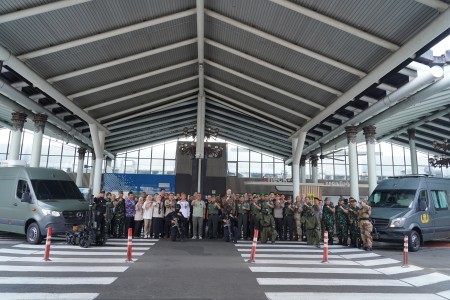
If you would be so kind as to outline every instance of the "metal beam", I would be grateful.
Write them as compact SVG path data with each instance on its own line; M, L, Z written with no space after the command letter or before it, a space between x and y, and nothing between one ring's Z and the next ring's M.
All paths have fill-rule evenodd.
M138 142L142 139L147 140L152 137L164 137L164 135L169 134L173 132L177 132L179 135L183 135L183 132L182 127L178 129L179 124L178 126L167 127L163 130L157 131L152 134L148 135L131 135L127 136L122 139L119 139L115 141L107 141L106 143L107 145L116 144L126 144L134 142ZM186 126L191 126L195 124L195 122L189 122L191 123L186 123Z
M197 100L193 98L192 100L187 102L182 103L178 105L169 106L164 109L157 111L160 112L170 110L169 112L161 114L155 115L151 115L147 116L144 118L140 118L137 120L135 120L124 123L108 126L111 130L114 130L116 129L143 123L143 122L147 122L152 120L155 118L171 117L175 114L185 113L189 113L196 109L196 107L193 107L185 109L177 110L175 113L171 110L175 107L179 107L188 104L192 104L196 102ZM113 135L114 131L112 133Z
M249 81L276 92L296 100L300 102L316 108L323 111L324 107L323 106L314 102L310 100L297 95L274 86L266 82L261 81L252 77L236 71L222 65L209 60L205 60L206 63L214 67Z
M448 9L449 7L449 5L448 4L443 2L444 1L436 0L415 0L415 1L427 6L428 6L437 10L440 12L442 12Z
M305 15L307 17L312 18L318 21L326 24L370 42L387 49L391 51L395 51L399 49L399 46L386 40L364 31L332 18L319 13L313 10L304 7L286 0L269 0L272 2L294 11L301 14Z
M85 111L88 111L93 110L107 106L127 100L131 99L148 94L164 89L185 83L194 80L198 79L198 75L194 76L193 76L173 82L165 84L146 90L136 93L131 94L126 96L110 100L91 106L84 108Z
M138 141L124 141L124 143L117 144L121 146L115 146L110 148L110 151L114 152L123 151L123 149L135 149L141 146L142 145L146 145L151 143L155 143L163 140L165 141L173 138L174 139L182 136L182 132L180 131L179 133L167 134L167 135L163 137L159 136L151 136L145 139L142 139Z
M64 8L88 2L93 0L64 0L60 1L29 8L9 13L0 16L0 24L17 20L37 15Z
M130 147L124 146L120 148L115 148L117 149L113 151L116 152L116 153L120 151L120 153L121 153L132 150L136 150L137 148L141 148L148 147L159 144L170 142L177 141L176 137L179 135L175 135L174 137L170 136L166 138L161 139L153 140L149 142L145 142L144 144L137 146L132 146Z
M338 90L328 86L321 83L287 70L250 55L219 43L215 41L209 39L205 39L206 43L213 46L250 61L292 78L310 85L338 96L342 95L342 92Z
M123 27L102 33L86 37L76 40L71 41L57 45L23 54L17 57L22 61L33 58L68 49L90 43L120 35L141 29L159 24L193 15L196 13L196 9L190 9L185 11L161 17L151 20L128 26Z
M234 104L242 107L247 109L247 111L223 101L213 97L209 96L207 98L223 105L233 108L242 113L252 116L252 117L263 121L290 133L294 131L290 128L297 128L299 127L292 123L278 118L278 119L274 117L269 114L266 118L262 117L257 114L260 114L266 115L267 113L259 110L251 106L242 103L238 101L226 96L208 89L204 90L210 94L212 94L222 98ZM291 127L289 128L282 125L278 123L278 121ZM276 122L269 120L270 119L274 119ZM251 112L257 113L255 116L254 114L253 114Z
M211 17L251 33L259 36L270 41L278 44L305 55L318 60L335 67L360 77L363 77L367 75L366 73L351 66L345 64L333 59L320 54L287 41L245 24L224 16L215 12L209 10L205 10L206 14Z
M48 82L52 83L74 77L89 73L107 68L139 59L174 49L186 46L197 42L197 38L194 38L164 46L154 49L118 59L103 63L92 66L74 71L52 77L46 79Z
M205 76L205 79L237 92L254 99L264 103L268 105L283 111L301 118L307 120L311 120L311 117L310 117L299 112L294 111L290 108L288 108L282 105L274 103L273 101L265 99L261 97L228 84L216 79L209 76Z
M143 79L163 73L184 67L197 63L197 59L173 65L142 74L121 80L104 85L86 90L75 93L67 96L69 99L73 99L90 94L104 90L121 85L135 81Z
M184 92L180 93L167 97L163 98L141 105L130 108L116 113L110 114L104 117L99 118L97 119L101 121L112 118L122 115L134 112L141 109L157 105L158 104L194 93L198 91L198 89L194 89ZM107 125L114 124L128 119L147 114L147 113L152 111L156 111L162 108L167 107L162 105L160 107L152 108L154 109L143 111L138 112L140 113L135 113L131 116L122 117L105 123ZM192 99L192 97L188 97L165 105L169 105L178 103L186 101Z

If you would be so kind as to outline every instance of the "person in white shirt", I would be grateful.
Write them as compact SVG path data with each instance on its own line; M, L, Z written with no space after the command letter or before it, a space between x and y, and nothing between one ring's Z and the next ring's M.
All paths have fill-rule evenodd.
M136 238L140 238L141 236L142 227L144 222L143 219L143 215L144 211L143 207L144 203L144 199L141 197L140 197L135 207L136 208L136 212L134 217L135 225L134 235Z
M151 232L152 223L153 211L153 196L149 195L148 195L144 204L144 211L143 215L144 221L144 238L150 238Z
M186 220L184 226L186 234L187 233L189 233L189 229L188 224L189 226L190 212L190 205L186 198L186 194L184 193L181 194L181 197L180 202L179 200L177 204L180 204L181 208L180 207L180 211L183 215Z

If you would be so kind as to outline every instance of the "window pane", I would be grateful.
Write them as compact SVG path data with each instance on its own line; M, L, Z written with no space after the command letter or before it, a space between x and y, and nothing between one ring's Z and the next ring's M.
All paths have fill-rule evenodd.
M367 148L365 144L362 144L357 147L358 159L358 164L367 164Z
M45 168L47 168L47 164L48 156L46 155L41 155L40 161L40 165L38 166Z
M148 147L146 148L140 149L140 155L139 153L140 158L151 158L151 153L152 147Z
M164 162L163 159L152 159L151 166L151 174L163 174L163 166Z
M175 173L175 160L164 160L165 165L164 168L164 174L169 175L174 175Z
M380 153L381 155L380 148L380 144L376 144L375 147L375 159L376 165L381 165L381 158Z
M175 159L176 153L176 148L177 142L171 142L173 143L169 143L165 144L165 159Z
M274 176L274 164L272 163L263 163L262 166L262 174L264 178L273 178Z
M238 150L238 160L241 161L249 161L249 150L244 148L239 147Z
M48 168L60 169L61 156L49 156L48 159Z
M54 140L51 140L50 145L49 154L52 155L61 155L62 148L62 144Z
M69 173L74 172L74 157L72 156L62 156L61 163L61 169Z
M417 157L418 165L428 165L428 155L424 153L418 152L417 153Z
M236 170L237 164L233 162L233 163L230 162L226 165L228 165L228 176L235 176L237 175Z
M20 155L20 160L26 161L27 163L28 164L29 164L31 159L31 155L27 154L24 154Z
M381 143L383 144L380 144L381 151L381 155L382 165L392 165L392 153L391 144L385 143ZM384 174L384 169L383 172Z
M125 157L116 157L115 170L114 169L113 173L124 173L125 163Z
M394 175L393 172L393 166L389 165L383 165L382 168L383 177L393 176Z
M333 164L329 164L323 163L322 165L323 175L323 179L327 180L331 180L335 177L334 176Z
M29 132L25 131L23 133L22 150L22 154L31 154L31 152L33 141L33 134Z
M164 144L162 145L154 146L152 152L152 158L163 158L164 156ZM162 173L162 169L161 167L161 171ZM162 167L162 162L161 165Z
M251 162L250 165L250 177L253 178L261 178L261 163L257 163Z
M284 165L285 169L286 177L288 179L292 178L292 167L287 165Z
M47 155L48 154L50 141L49 139L44 137L42 141L42 145L41 152L43 155Z
M150 166L151 160L148 158L144 159L140 158L142 159L139 159L139 164L138 173L141 174L150 174Z
M392 146L393 152L393 160L395 165L405 165L404 147L398 146L393 144Z
M227 144L227 151L228 161L237 161L237 147L234 145Z
M262 155L262 161L265 162L273 162L274 160L272 156L264 155Z
M394 175L397 176L406 175L406 173L405 166L394 166Z
M261 153L256 152L252 151L250 151L250 161L257 162L261 162Z
M275 177L276 178L281 178L279 179L283 178L284 174L284 164L282 163L276 163L274 164L275 172L274 170L275 174L274 173Z
M0 153L7 153L10 131L9 129L0 129Z
M71 145L63 145L63 155L66 156L75 156L75 147L74 147Z
M335 174L334 179L337 180L346 180L345 165L335 165Z
M125 173L133 173L133 174L137 173L138 161L138 159L136 158L128 158L128 156L125 162Z
M247 162L239 162L238 165L238 177L243 177L248 178L249 176L249 163Z
M405 157L405 161L406 165L411 165L411 160L410 149L405 148L404 151Z
M138 150L134 150L134 151L127 152L127 158L138 158L139 156L139 152Z

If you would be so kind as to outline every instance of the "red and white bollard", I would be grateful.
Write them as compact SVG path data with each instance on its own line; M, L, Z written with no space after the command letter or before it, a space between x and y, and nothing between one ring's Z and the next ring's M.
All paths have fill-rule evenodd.
M50 261L49 257L50 253L50 249L52 234L52 227L48 227L47 232L46 242L45 247L44 257L44 261Z
M325 231L324 234L324 239L323 254L323 258L322 263L328 263L328 231Z
M132 228L129 228L128 230L128 234L127 251L127 262L133 262L132 257Z
M246 262L250 263L254 263L256 261L254 260L255 256L256 248L258 236L258 229L254 229L254 235L252 245L250 259Z
M402 267L405 268L409 267L408 264L408 237L406 234L404 237L404 241L403 258L403 263Z

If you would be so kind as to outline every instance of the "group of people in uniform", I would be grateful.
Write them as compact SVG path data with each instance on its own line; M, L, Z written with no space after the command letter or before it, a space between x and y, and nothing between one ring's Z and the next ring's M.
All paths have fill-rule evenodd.
M213 239L219 238L236 243L238 239L250 239L258 228L258 238L263 244L269 240L273 243L277 240L306 240L307 244L319 247L325 231L328 231L329 244L333 246L336 232L339 245L357 247L362 246L365 250L372 251L372 224L370 220L371 209L365 201L360 201L359 206L354 198L345 199L341 197L335 206L328 197L323 201L317 197L312 199L303 195L296 197L295 201L288 195L271 193L255 194L233 194L229 188L223 197L212 195L205 196L205 201L197 191L193 195L166 193L164 189L152 196L142 192L141 197L135 197L133 192L129 192L126 199L121 191L117 197L113 194L102 191L95 199L98 222L109 222L109 236L118 238L125 237L130 227L135 237L154 238L169 238L173 240L189 238L196 239L208 238ZM103 221L102 215L109 220ZM107 209L110 214L104 214Z

